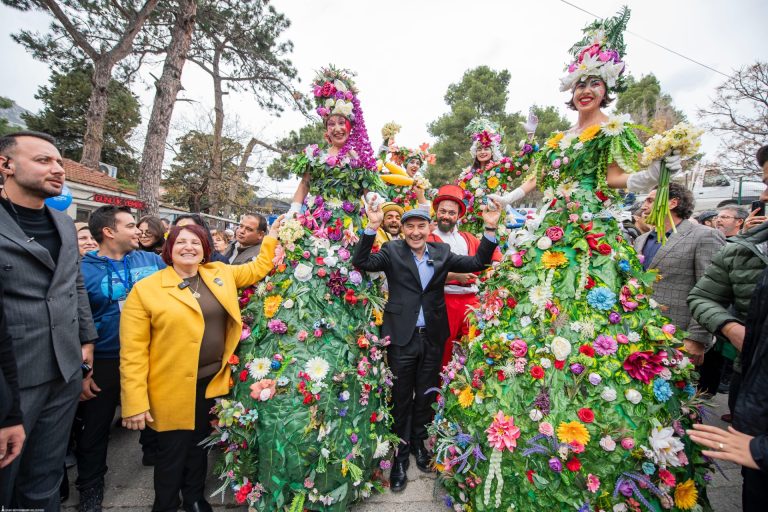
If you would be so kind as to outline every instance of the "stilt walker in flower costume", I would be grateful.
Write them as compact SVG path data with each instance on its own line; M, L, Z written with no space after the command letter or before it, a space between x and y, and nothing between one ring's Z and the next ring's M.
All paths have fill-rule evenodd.
M276 252L276 272L242 296L244 322L250 324L232 361L234 381L230 398L217 403L218 425L213 443L222 446L225 453L221 470L222 490L231 488L237 500L258 511L300 510L346 511L351 503L382 489L378 479L382 469L389 467L387 457L391 447L390 416L387 405L392 376L383 360L385 340L378 339L375 318L382 306L379 285L350 265L360 226L360 198L364 193L383 188L376 169L355 87L348 72L330 67L321 71L312 84L318 112L325 122L328 147L310 146L292 160L291 171L303 178L291 209L296 212L306 205L305 211L284 222L278 235L281 243Z
M429 201L426 197L431 186L430 182L425 176L428 165L436 163L436 155L428 152L429 146L426 142L420 146L418 150L397 146L394 140L401 127L392 121L382 127L382 134L384 141L379 151L379 167L382 173L382 179L388 186L384 192L389 200L402 207L404 211L419 207L429 209Z
M485 198L491 194L501 195L511 191L514 195L510 203L517 202L535 187L535 179L530 176L530 163L539 146L533 139L538 120L532 111L524 125L529 138L521 143L519 151L515 152L511 158L503 155L505 149L502 143L503 131L498 124L485 118L476 119L467 126L465 131L471 134L472 142L470 152L474 159L473 164L460 174L457 183L464 191L464 201L467 206L466 214L460 223L463 230L482 237L483 223L480 213L480 206L485 203ZM507 234L503 223L498 234L501 245L506 240ZM521 185L513 190L514 184L523 181Z
M609 512L710 510L705 490L709 470L700 452L683 431L700 418L700 401L694 396L693 367L683 350L683 334L669 324L650 297L655 273L644 272L634 249L622 238L617 217L620 200L614 189L646 190L659 180L660 162L638 172L638 154L643 148L623 118L610 118L599 111L622 86L622 33L630 15L625 8L618 17L589 25L586 38L572 49L576 58L561 90L571 91L573 104L580 117L571 131L553 135L535 163L547 201L538 214L515 238L517 253L499 266L483 286L473 325L483 333L471 339L466 355L456 355L443 372L438 411L430 432L436 436L435 455L449 506L458 511L526 511L538 509ZM666 166L679 168L677 157L666 156Z

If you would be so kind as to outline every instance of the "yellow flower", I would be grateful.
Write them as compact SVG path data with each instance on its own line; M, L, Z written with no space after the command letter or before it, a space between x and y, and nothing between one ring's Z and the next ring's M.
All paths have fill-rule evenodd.
M459 185L462 189L466 189L466 182L462 181L459 184Z
M264 313L267 318L272 318L277 312L282 302L282 297L279 295L274 295L266 298L264 302Z
M583 130L579 136L579 140L583 143L592 139L600 132L601 128L602 127L598 124L589 127Z
M499 185L499 181L497 177L495 176L491 176L487 181L487 186L492 189L494 189Z
M373 311L374 321L376 326L381 326L383 323L383 311L375 308Z
M585 446L590 441L590 434L584 425L578 421L572 421L567 423L563 422L558 426L557 435L560 441L566 443L571 443L575 442Z
M568 260L564 253L559 251L551 251L547 250L542 256L541 261L544 267L548 269L553 269L568 264Z
M686 482L678 484L675 489L674 495L675 505L679 508L685 510L691 509L697 504L698 492L692 479L688 479Z
M468 408L473 403L474 399L474 395L470 387L468 386L463 389L459 395L458 400L460 405L464 408Z
M549 139L546 143L547 146L553 149L557 149L560 141L564 136L564 132L557 132L553 137Z

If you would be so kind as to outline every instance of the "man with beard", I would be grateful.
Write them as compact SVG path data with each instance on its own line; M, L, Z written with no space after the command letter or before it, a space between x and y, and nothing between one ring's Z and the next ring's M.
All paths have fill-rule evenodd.
M473 234L458 230L457 223L465 215L466 207L462 199L463 191L458 185L445 185L439 189L432 205L437 219L437 227L430 236L430 241L446 243L450 246L452 253L464 256L474 256L477 252L480 242ZM443 367L451 360L454 344L459 342L463 336L469 333L469 324L466 317L468 308L478 306L478 294L477 276L472 273L459 273L449 272L446 279L444 291L450 334L445 343L442 361ZM501 255L498 250L494 252L494 261L500 261Z
M380 248L383 244L392 240L401 238L401 218L404 212L402 207L393 202L387 202L382 205L382 210L384 213L384 219L381 227L377 230L375 246Z

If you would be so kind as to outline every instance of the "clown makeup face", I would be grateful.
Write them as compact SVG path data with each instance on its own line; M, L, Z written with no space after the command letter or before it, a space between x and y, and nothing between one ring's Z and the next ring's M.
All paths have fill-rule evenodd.
M350 127L349 121L344 117L340 115L331 115L326 122L326 130L325 137L329 144L339 149L346 143L349 137Z
M482 165L490 161L493 153L491 148L487 147L479 146L476 151L476 158Z
M406 163L406 172L410 177L414 177L421 167L421 161L417 158L410 158Z
M599 109L606 95L606 86L602 79L590 76L585 79L578 82L573 89L572 102L578 112L587 112Z

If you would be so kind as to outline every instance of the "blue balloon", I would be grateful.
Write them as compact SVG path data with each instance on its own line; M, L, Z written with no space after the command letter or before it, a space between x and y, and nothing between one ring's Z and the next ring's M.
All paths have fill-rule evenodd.
M64 185L61 194L55 197L51 197L45 200L45 204L49 207L55 209L59 211L66 211L72 203L73 199L71 191L67 185Z

